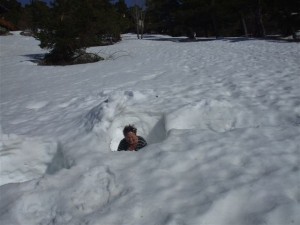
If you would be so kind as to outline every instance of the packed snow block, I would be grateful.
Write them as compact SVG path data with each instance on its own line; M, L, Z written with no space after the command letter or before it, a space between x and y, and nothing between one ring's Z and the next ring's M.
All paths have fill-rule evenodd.
M239 128L252 128L274 126L278 126L282 121L279 114L275 112L269 113L263 109L247 108L235 102L231 102L224 100L206 99L208 100L203 100L186 105L170 113L166 114L165 123L167 133L168 131L175 129L179 130L192 129L201 129L208 130L219 133L230 131Z
M1 220L2 224L22 224L27 225L32 224L81 224L86 218L88 222L95 215L102 215L106 212L110 212L113 207L119 200L123 201L123 198L127 199L126 195L130 194L130 189L117 182L114 172L107 166L96 166L83 172L79 169L74 173L63 173L59 176L54 176L48 179L47 178L41 179L37 182L28 182L26 188L26 184L21 185L9 185L1 187L0 193L6 193L0 201L6 206L5 211L2 215ZM35 186L34 191L26 189ZM64 189L57 188L58 186ZM100 224L98 219L97 224Z
M58 147L58 143L54 140L47 140L40 138L31 138L15 135L1 134L0 145L0 163L1 167L0 174L0 186L9 183L16 183L23 182L38 178L44 175L48 169L51 164L53 163L53 159L57 153Z
M178 129L182 130L189 129L209 129L218 132L224 132L228 130L234 129L236 124L236 118L234 115L234 107L230 103L226 101L208 100L201 100L201 101L186 105L166 115L166 130L169 131L173 129Z
M121 114L114 119L109 129L109 135L111 138L110 148L112 151L116 151L118 147L119 142L124 138L123 133L123 129L126 125L131 124L135 125L137 129L137 134L145 138L148 143L149 144L162 142L166 137L165 123L164 116L160 114L148 112L126 112Z

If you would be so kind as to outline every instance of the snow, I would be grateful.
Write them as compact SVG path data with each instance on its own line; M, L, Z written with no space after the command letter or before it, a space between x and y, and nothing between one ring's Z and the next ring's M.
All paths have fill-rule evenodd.
M98 63L68 66L37 66L37 62L45 52L38 47L38 41L15 32L12 36L0 36L1 94L0 187L0 224L13 225L36 224L79 225L83 224L96 225L147 225L160 224L175 225L192 224L237 225L270 224L300 224L300 71L300 44L280 41L230 38L218 40L203 39L193 42L185 42L180 38L157 35L146 36L144 40L137 40L134 34L125 34L121 42L112 46L89 48L90 52L99 52L109 59ZM139 133L150 144L139 152L116 152L117 145L123 137L122 130L126 124L135 124Z

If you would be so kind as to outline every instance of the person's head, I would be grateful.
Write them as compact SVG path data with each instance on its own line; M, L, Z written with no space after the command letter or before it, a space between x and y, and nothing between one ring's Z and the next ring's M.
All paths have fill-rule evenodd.
M136 133L137 133L137 129L133 126L135 125L129 125L125 126L123 130L123 134L126 140L129 144L133 144L137 142L138 140Z

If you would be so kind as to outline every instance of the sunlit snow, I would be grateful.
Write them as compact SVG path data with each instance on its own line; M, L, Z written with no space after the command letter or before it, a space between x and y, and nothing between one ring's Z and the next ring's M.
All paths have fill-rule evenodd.
M137 40L134 34L125 34L121 42L111 46L89 48L90 52L98 52L109 59L97 63L67 66L38 66L37 62L45 52L38 47L39 42L30 37L21 36L16 32L11 36L0 36L1 96L0 185L0 222L6 225L160 225L257 225L261 224L280 225L300 224L300 43L234 38L228 38L217 40L203 39L193 42L185 42L183 38L174 38L158 35L146 35L144 40ZM147 140L148 146L138 152L116 152L119 141L123 138L122 129L126 124L135 124L139 134Z

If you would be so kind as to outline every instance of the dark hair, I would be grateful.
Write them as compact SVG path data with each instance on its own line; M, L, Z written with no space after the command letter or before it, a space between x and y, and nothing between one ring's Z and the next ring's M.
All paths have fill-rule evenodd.
M134 125L130 125L130 124L126 126L125 126L123 130L123 134L125 137L127 133L132 132L136 134L137 130Z

